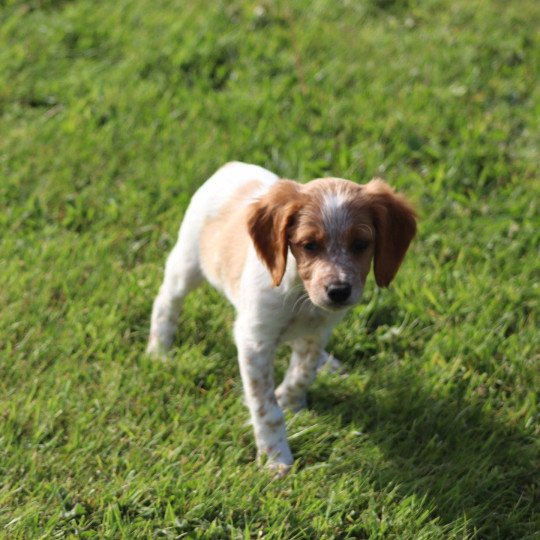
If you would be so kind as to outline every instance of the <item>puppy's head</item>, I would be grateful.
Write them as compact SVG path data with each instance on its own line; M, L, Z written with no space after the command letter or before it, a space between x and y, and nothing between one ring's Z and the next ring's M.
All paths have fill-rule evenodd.
M416 214L405 198L397 194L382 180L375 179L363 186L343 179L327 178L312 181L305 185L286 180L279 181L260 199L251 205L248 218L248 230L258 254L269 270L274 286L279 286L284 276L289 248L296 261L299 275L312 302L319 307L330 310L339 310L359 302L373 259L376 282L381 287L387 287L394 277L416 232Z

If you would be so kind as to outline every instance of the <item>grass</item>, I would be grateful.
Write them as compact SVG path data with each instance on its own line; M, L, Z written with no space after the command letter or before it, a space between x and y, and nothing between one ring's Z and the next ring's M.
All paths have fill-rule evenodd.
M87 538L538 538L540 534L538 267L540 185L538 178L540 135L538 1L450 0L279 1L81 0L0 1L0 447L0 535L6 538L82 537ZM329 349L347 365L349 378L323 374L310 391L310 409L287 420L296 466L287 478L277 481L257 468L251 428L247 425L231 334L232 310L218 294L206 287L189 297L170 362L153 362L144 355L150 309L162 275L163 263L191 194L220 164L232 159L254 162L301 181L329 173L363 182L379 174L414 200L422 219L418 237L391 289L378 291L372 279L364 301L336 330ZM275 362L278 376L285 371L287 350Z

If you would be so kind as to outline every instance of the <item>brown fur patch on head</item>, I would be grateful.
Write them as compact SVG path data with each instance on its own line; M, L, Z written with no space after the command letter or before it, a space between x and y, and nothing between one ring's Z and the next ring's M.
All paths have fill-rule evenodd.
M383 180L376 178L363 187L363 191L372 212L376 235L374 262L374 271L377 284L382 287L387 287L395 276L402 262L409 245L416 233L416 222L417 216L410 204L404 197L394 192Z
M248 231L258 254L267 267L271 275L274 286L279 286L285 273L287 258L289 229L293 225L295 214L302 205L303 197L300 185L289 180L281 180L273 185L265 195L251 205L248 211Z
M350 306L359 300L373 258L374 230L371 213L368 206L362 198L362 187L350 181L336 178L326 178L312 181L305 185L305 203L300 211L291 235L291 250L297 262L298 272L313 303L330 309ZM328 286L337 283L348 283L351 287L351 295L343 305L334 305L327 294Z

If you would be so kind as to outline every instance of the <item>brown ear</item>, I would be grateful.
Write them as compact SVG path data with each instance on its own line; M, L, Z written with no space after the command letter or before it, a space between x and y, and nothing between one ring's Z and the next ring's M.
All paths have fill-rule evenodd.
M381 287L387 287L395 276L402 262L406 252L416 232L416 223L417 215L406 198L396 193L382 179L373 179L364 188L364 194L368 199L372 210L376 235L375 242L374 265L374 272L377 284Z
M258 254L267 267L271 275L274 286L279 286L285 273L288 248L288 230L293 223L295 214L301 206L301 194L299 184L289 180L280 180L272 186L266 194L251 205L248 211L248 217L247 224L249 233Z

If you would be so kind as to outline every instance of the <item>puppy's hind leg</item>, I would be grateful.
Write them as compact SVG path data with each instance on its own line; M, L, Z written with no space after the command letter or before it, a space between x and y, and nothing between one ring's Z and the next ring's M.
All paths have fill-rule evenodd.
M203 278L199 264L197 247L186 234L181 233L178 241L168 258L165 268L164 279L153 305L149 340L146 352L157 357L165 354L171 346L180 312L185 296L199 285Z

